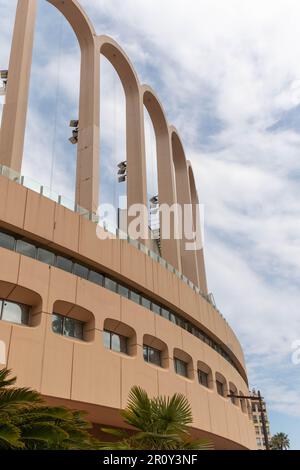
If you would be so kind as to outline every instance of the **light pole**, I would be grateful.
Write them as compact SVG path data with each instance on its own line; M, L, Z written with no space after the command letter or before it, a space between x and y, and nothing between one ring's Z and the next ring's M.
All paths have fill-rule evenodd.
M265 446L266 450L270 450L270 447L268 435L266 424L265 416L265 412L263 406L263 398L261 395L260 391L258 391L256 396L249 396L230 394L227 396L230 398L236 398L242 400L249 400L253 402L255 401L258 402L261 420L263 431L265 442Z

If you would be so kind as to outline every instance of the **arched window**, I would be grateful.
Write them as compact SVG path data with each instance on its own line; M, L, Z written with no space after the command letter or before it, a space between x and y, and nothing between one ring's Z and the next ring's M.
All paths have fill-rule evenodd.
M229 382L229 395L238 395L237 387L231 382ZM235 397L231 396L230 399L232 403L233 404L237 406L238 406L239 402L239 400Z
M201 361L198 361L197 366L198 380L200 385L209 389L213 389L213 377L211 368L208 365Z
M247 413L247 404L248 400L242 398L241 397L240 402L241 409L243 413ZM243 392L239 391L239 395L242 396L244 396Z
M104 347L112 351L130 356L135 356L137 352L137 347L136 334L134 330L129 326L117 320L111 319L106 319L104 323L103 337Z
M192 380L194 379L194 375L193 362L192 357L187 353L179 349L175 348L174 350L174 354L173 358L174 362L174 367L176 374L177 374Z
M0 281L0 320L23 326L38 326L41 320L42 304L42 300L39 294L36 293L19 285L17 290L15 284L9 283L4 281Z
M226 378L221 374L218 372L217 371L215 375L216 381L216 386L217 392L220 396L225 397L227 397L228 393L228 390Z
M95 319L93 313L80 306L63 301L56 301L53 306L52 323L52 331L57 334L78 340L89 341L93 341L95 336Z
M169 361L168 348L166 343L155 337L147 334L143 338L143 354L145 362L147 362L163 368L169 368Z

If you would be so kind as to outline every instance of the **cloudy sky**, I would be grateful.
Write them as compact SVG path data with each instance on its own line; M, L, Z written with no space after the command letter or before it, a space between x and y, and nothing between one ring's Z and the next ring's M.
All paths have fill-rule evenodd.
M245 350L251 385L259 387L267 399L270 412L272 433L282 431L289 434L293 448L300 448L300 366L292 363L292 343L300 339L299 291L300 283L300 212L299 194L300 172L300 6L298 0L183 0L81 0L95 26L97 33L110 35L120 43L132 60L142 83L147 83L155 89L164 105L169 121L177 127L183 139L188 157L193 163L201 202L205 205L205 246L208 282L219 308L237 333ZM73 33L57 11L44 0L39 0L39 12L36 31L28 125L26 137L23 173L71 199L74 195L75 167L75 149L67 141L69 136L68 121L78 116L79 50ZM103 59L101 63L101 201L115 201L122 189L115 184L115 165L125 158L125 132L124 97L122 88L111 66ZM0 0L0 68L7 68L16 0ZM155 169L155 145L151 123L146 115L146 131L149 195L156 194Z

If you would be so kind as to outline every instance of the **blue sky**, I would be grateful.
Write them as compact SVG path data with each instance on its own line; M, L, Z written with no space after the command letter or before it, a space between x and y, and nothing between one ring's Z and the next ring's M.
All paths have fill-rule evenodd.
M293 341L300 339L299 290L300 284L300 209L299 197L300 165L300 34L299 25L300 5L296 0L246 0L242 2L237 0L171 0L82 0L81 4L85 7L99 34L108 34L119 42L132 60L142 83L148 83L156 90L166 110L170 122L176 126L183 138L188 159L192 160L201 201L205 206L205 248L209 288L214 294L218 306L238 335L245 351L251 385L260 388L269 405L272 432L282 431L289 434L293 448L300 450L300 366L293 365L291 359ZM69 136L68 121L77 117L79 78L79 49L73 33L57 11L44 0L40 0L33 65L33 73L23 169L24 173L70 198L74 198L75 164L75 148L66 142ZM123 90L110 65L103 59L101 63L101 201L114 201L120 189L115 184L115 164L125 158L125 123ZM16 0L0 0L0 64L3 69L8 63L10 37ZM151 125L146 118L146 133L149 194L156 193L155 171L155 144Z

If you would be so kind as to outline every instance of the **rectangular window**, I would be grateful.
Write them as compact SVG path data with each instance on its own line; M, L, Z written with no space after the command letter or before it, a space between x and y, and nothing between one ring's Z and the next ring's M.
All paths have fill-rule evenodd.
M175 372L179 375L183 376L184 377L188 377L187 363L177 358L174 358L174 362Z
M117 283L111 279L107 277L105 277L105 288L106 288L116 293L117 291Z
M21 325L29 325L29 307L24 305L13 302L5 301L1 301L0 306L1 307L0 314L0 319L9 322Z
M207 373L201 370L198 370L198 377L199 383L203 386L207 388L209 388L209 384L208 379L209 377Z
M81 340L85 339L84 338L84 322L68 317L63 316L58 314L52 314L52 328L53 332L64 336Z
M146 345L144 345L143 348L144 359L146 362L154 364L160 367L161 367L161 351L153 348Z
M18 240L17 243L16 247L16 251L21 254L35 259L36 257L36 247L33 245L27 242L22 240Z
M2 232L0 232L0 247L5 248L10 250L14 250L15 244L15 239L14 237Z
M153 301L151 304L151 310L155 313L159 315L160 315L161 311L161 307L155 303Z
M56 261L56 266L61 269L67 272L72 273L73 267L73 263L71 260L61 256L57 256Z
M38 250L37 259L42 262L52 266L56 265L55 264L55 254L47 250L40 248Z
M73 272L75 275L79 277L84 279L88 279L89 269L77 263L74 264Z
M133 291L130 291L130 300L134 301L135 303L140 304L140 295L137 293Z
M129 294L129 292L128 288L125 287L119 284L118 287L118 291L119 295L121 295L123 297L128 298Z
M151 304L150 300L146 299L145 297L141 297L141 305L146 308L149 309L151 308Z
M170 316L170 314L169 310L168 310L164 308L162 308L161 311L161 316L166 319L169 320Z
M104 280L104 279L103 275L98 273L94 271L90 271L89 273L88 280L98 285L103 286Z
M217 380L216 381L217 391L219 395L224 397L224 384L221 382Z
M177 324L176 314L175 316L175 314L170 312L170 321L175 324Z
M128 354L128 338L124 336L105 330L104 333L104 345L106 348L118 353Z

